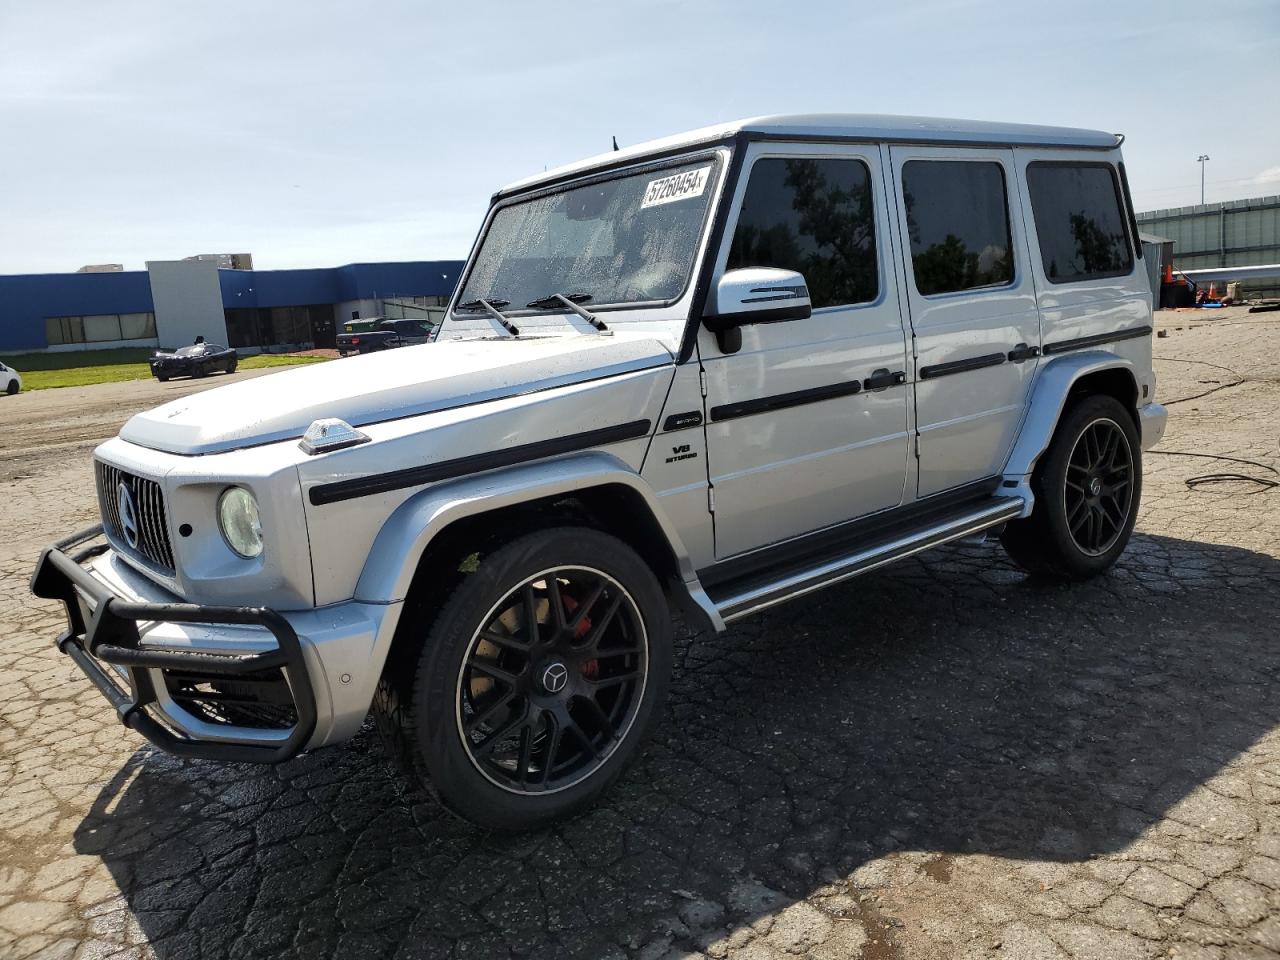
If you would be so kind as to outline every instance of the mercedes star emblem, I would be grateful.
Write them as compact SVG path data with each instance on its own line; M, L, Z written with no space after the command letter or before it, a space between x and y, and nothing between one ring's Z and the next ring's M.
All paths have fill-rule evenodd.
M555 662L546 667L542 675L542 683L547 692L554 694L564 689L568 678L568 669L563 663Z
M117 490L117 507L120 521L121 531L125 540L131 548L137 549L139 542L139 531L136 508L133 495L126 484L121 482Z

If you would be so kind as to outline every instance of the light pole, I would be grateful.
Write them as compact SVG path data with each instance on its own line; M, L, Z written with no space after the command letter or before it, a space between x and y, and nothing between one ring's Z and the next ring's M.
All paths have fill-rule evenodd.
M1201 205L1205 204L1205 162L1211 158L1206 154L1202 154L1197 157L1197 162L1199 162L1201 167Z

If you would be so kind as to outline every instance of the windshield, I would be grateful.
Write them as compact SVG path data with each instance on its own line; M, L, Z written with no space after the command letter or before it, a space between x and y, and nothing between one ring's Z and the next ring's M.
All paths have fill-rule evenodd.
M466 303L480 299L510 303L509 312L523 310L526 305L554 293L587 295L592 305L674 300L682 294L690 275L713 186L716 160L708 159L621 177L505 206L495 213L458 302Z
M205 352L205 345L195 345L179 348L176 352L176 356L184 357L200 355Z

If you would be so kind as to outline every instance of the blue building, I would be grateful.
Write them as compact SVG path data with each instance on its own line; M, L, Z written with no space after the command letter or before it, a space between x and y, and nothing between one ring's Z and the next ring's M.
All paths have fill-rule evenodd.
M344 321L372 317L439 319L459 277L462 261L434 261L352 264L334 268L282 270L221 270L211 261L149 261L146 271L0 276L0 353L136 346L170 348L191 343L197 335L242 349L332 347Z

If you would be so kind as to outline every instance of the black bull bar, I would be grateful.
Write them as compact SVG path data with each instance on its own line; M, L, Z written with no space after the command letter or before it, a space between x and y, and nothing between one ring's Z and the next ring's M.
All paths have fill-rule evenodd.
M277 611L264 607L205 606L196 604L136 602L120 596L88 572L81 564L111 549L107 543L84 546L104 534L101 523L70 536L43 550L30 583L34 596L63 601L69 628L57 637L58 649L72 658L116 710L122 722L165 751L178 756L232 762L278 763L294 757L306 746L316 724L315 699L299 638L290 623ZM272 744L201 740L177 734L153 718L144 708L158 700L150 670L160 668L207 675L212 680L237 677L275 668L284 668L298 719L287 738ZM168 649L145 649L137 624L144 622L194 623L208 625L255 625L267 629L275 638L278 649L243 655L228 655ZM98 661L127 669L130 689L126 690Z

